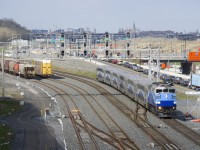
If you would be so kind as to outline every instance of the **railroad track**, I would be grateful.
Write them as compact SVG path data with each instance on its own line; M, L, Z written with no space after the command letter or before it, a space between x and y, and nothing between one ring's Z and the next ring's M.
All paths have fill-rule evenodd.
M114 142L117 148L128 149L130 149L135 150L140 148L134 143L134 141L129 138L129 137L123 130L116 122L105 110L96 99L92 95L82 88L79 87L72 84L67 83L63 81L60 81L48 79L50 80L61 84L71 88L81 94L81 95L90 106L97 115L106 126L109 131L110 131L112 135L116 142ZM90 99L88 98L89 96L90 98ZM93 103L96 102L95 104Z
M142 112L137 114L132 110L130 109L125 105L113 96L114 95L108 94L109 92L105 89L98 85L88 80L84 79L80 77L76 77L71 75L64 74L61 72L55 72L57 75L73 79L84 83L87 84L96 89L102 94L107 97L114 106L115 106L124 114L135 123L144 131L160 146L164 149L176 149L174 150L180 149L176 144L161 133L155 128L145 119L144 114L145 111L144 111L140 111ZM140 109L141 110L142 107L139 107Z
M189 139L194 143L200 146L200 134L199 134L193 130L189 128L183 124L178 121L174 119L164 119L163 121L169 126L171 127L183 135Z
M108 124L106 124L110 130L112 134L113 135L110 135L103 131L97 128L91 124L86 121L80 111L78 111L79 109L74 101L70 98L70 103L74 103L69 105L69 102L64 101L68 111L70 119L71 119L74 127L82 149L91 149L100 149L97 147L99 146L94 143L96 143L93 137L93 135L94 135L110 145L111 145L117 149L123 149L123 150L127 149L131 149L135 150L139 149L135 143L125 134L122 129L118 126L118 130L116 124L109 121L108 116L106 119L107 119L106 122L104 117L104 119L101 119ZM92 147L89 147L87 143L87 145L84 145L84 140L79 133L80 133L80 128L77 128L78 125L80 127L84 130L81 130L82 135L83 135L83 131L85 131L84 134L90 133L90 138L92 139L93 145L89 145ZM45 83L40 81L36 83L41 84L55 91L60 95L67 95L70 97L65 91L57 87L52 87L52 85L48 83ZM80 90L75 89L79 92L80 94ZM84 96L86 94L82 94L83 97ZM66 86L70 86L69 84ZM64 97L62 96L61 96L62 98ZM95 108L92 109L95 110ZM103 113L103 111L100 112ZM112 125L112 130L111 128Z
M58 94L60 95L60 96L63 100L65 104L65 106L69 115L69 117L75 130L80 146L82 150L89 150L87 149L95 150L99 150L99 147L96 142L93 135L86 122L83 116L79 110L77 106L69 96L65 96L69 94L65 92L65 91L60 88L52 86L51 84L42 82L34 81L35 82L41 85L43 85L54 91ZM79 125L82 125L84 128L84 130L80 130ZM65 100L68 99L68 101ZM70 103L69 101L70 99Z

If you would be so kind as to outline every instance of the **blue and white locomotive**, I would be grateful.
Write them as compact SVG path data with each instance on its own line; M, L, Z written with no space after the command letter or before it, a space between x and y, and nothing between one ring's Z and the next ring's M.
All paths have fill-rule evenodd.
M176 95L175 88L172 87L167 85L161 84L163 83L154 82L142 76L135 74L129 74L131 73L124 70L107 66L97 67L97 77L98 81L103 82L110 85L114 87L123 93L136 101L140 104L146 107L151 111L155 113L158 116L164 117L167 116L172 116L176 109Z

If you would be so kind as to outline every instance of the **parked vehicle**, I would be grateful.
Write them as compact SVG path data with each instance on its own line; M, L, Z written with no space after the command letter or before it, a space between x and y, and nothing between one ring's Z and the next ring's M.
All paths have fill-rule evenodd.
M109 59L102 57L100 59L101 61L105 61ZM79 57L83 57L83 54L80 54Z
M118 62L118 60L117 59L113 59L112 62L113 64L117 64Z
M169 79L170 77L173 81L175 78L175 76L169 76Z
M129 62L124 62L124 67L130 68L129 67Z
M173 79L174 84L180 84L181 80L184 80L180 77L175 77L174 81Z
M183 79L180 81L180 85L183 86L188 86L189 85L189 81L185 79Z
M123 60L119 60L117 64L118 65L123 65Z
M129 68L134 70L134 68L138 65L136 64L131 64L130 63Z
M165 84L172 86L173 86L173 80L171 78L167 77L166 78L165 77L163 81L164 83Z
M112 63L113 58L108 58L108 62L111 63Z
M135 65L131 68L135 71L136 71L139 66Z
M167 76L166 74L162 74L161 76L160 74L160 79L163 80L168 77Z
M143 69L143 73L147 75L148 75L148 69Z
M189 88L194 89L200 88L200 81L199 83L200 79L200 75L199 74L195 74L193 72L191 76L191 81L189 83Z
M139 72L143 72L143 68L139 66L138 65L136 71Z
M195 91L200 91L200 87L196 87L198 88L195 88Z

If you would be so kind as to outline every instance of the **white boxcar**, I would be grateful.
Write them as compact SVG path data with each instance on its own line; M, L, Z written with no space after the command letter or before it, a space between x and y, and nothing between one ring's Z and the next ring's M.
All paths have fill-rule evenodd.
M35 77L35 68L33 64L24 63L20 63L19 66L19 72L20 76L22 76L26 78L31 78Z

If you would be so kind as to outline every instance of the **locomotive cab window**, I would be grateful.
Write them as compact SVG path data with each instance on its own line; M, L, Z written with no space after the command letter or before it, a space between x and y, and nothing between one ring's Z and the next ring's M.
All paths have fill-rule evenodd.
M163 92L168 92L168 89L163 89Z
M170 94L171 93L175 93L175 89L169 89Z
M162 91L162 89L156 89L156 93L161 93Z

